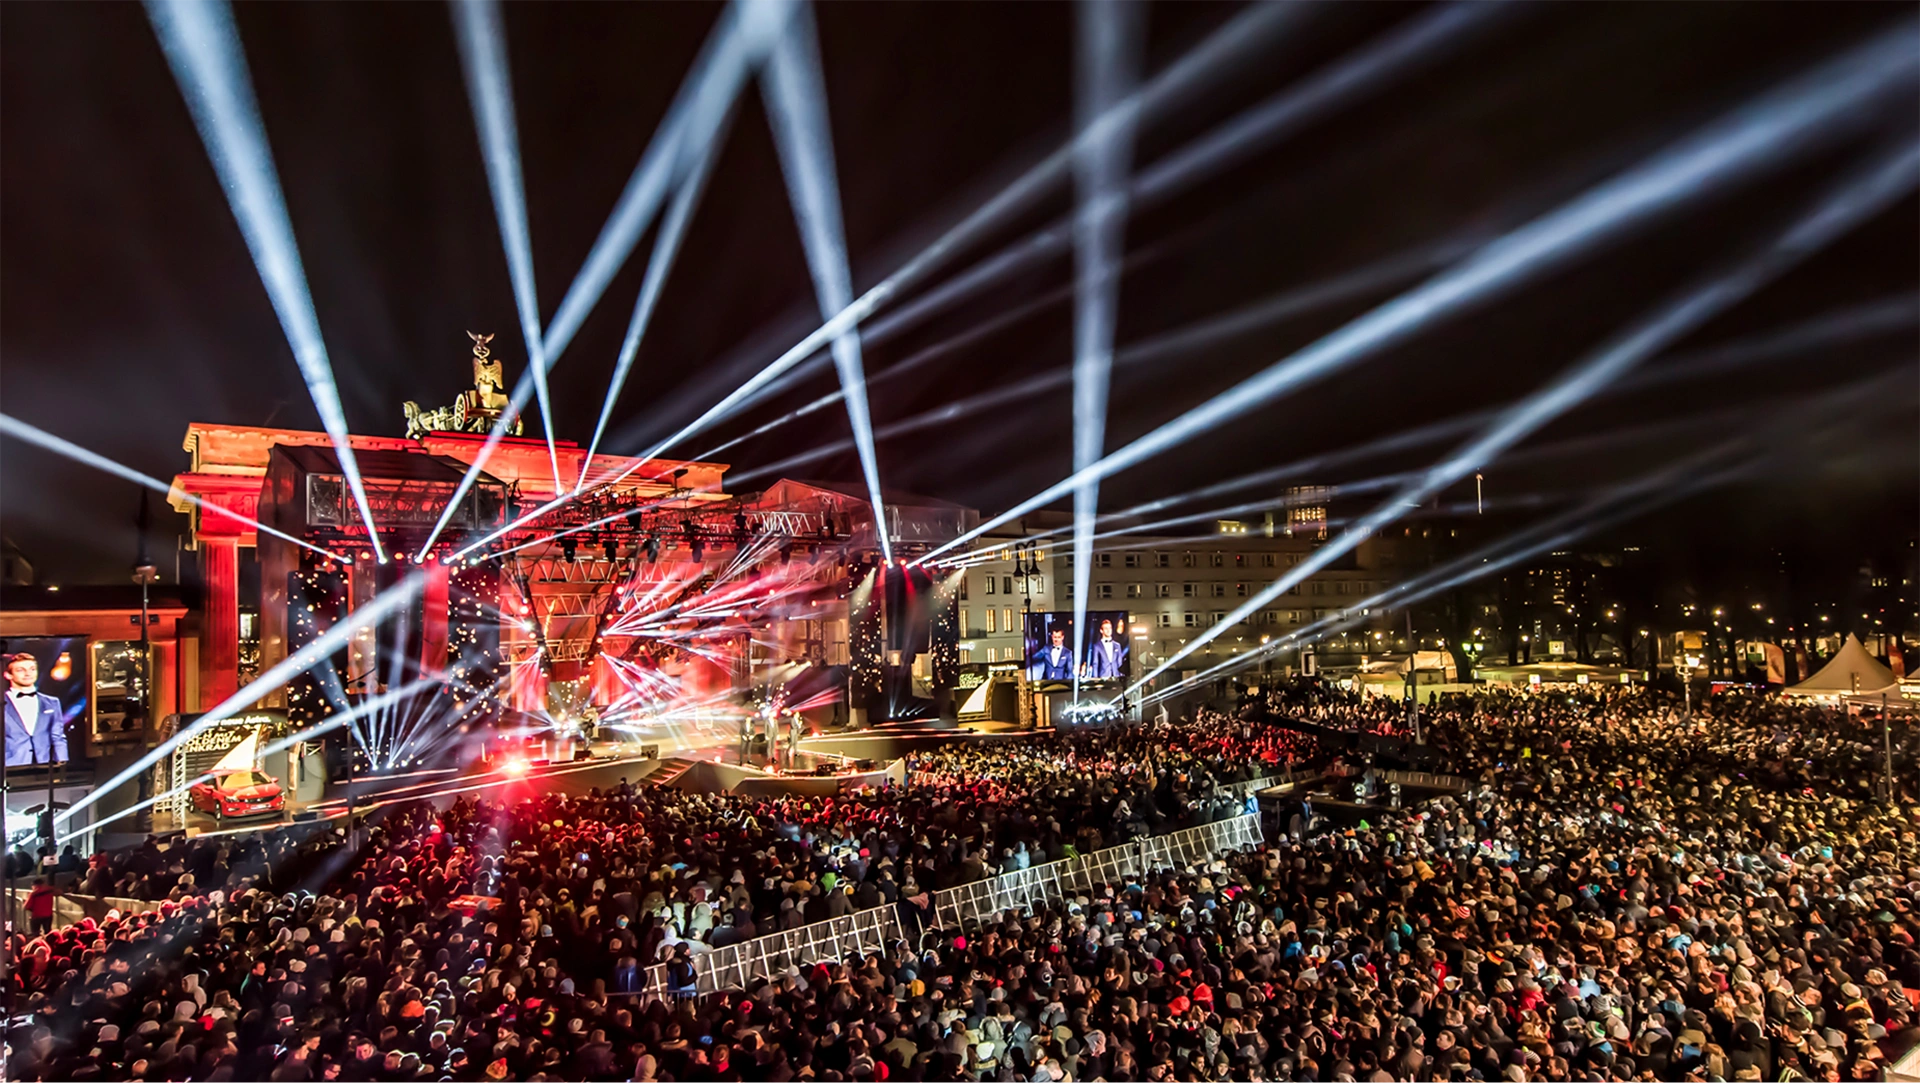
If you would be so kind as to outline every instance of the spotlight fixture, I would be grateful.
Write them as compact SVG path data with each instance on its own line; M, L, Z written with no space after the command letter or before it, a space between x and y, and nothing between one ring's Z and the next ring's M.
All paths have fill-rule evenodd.
M616 560L616 543L611 536L603 537L602 545L602 549L605 560L610 563Z
M561 538L560 542L563 559L569 563L577 561L577 544L575 539L571 537Z
M650 564L657 562L661 550L661 546L658 537L650 533L646 538L643 546L646 562Z

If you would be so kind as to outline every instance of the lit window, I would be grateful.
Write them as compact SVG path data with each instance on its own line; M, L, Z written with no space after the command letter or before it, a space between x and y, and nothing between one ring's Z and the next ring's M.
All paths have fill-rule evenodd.
M1156 597L1163 598L1170 598L1172 595L1172 585L1168 583L1159 583L1155 585L1156 593Z
M1138 598L1142 597L1142 584L1130 583L1126 585L1126 597L1131 598Z
M997 578L992 575L985 576L985 593L990 596L996 593Z
M997 632L996 623L996 610L990 607L985 610L985 623L984 632L987 634L993 634Z
M1011 633L1017 631L1014 618L1014 610L1010 607L1002 609L1004 631Z
M1035 593L1044 593L1045 589L1044 583L1045 581L1043 576L1032 577L1032 591Z
M998 661L998 649L990 646L987 650L987 659L990 663Z
M958 612L957 634L961 637L966 637L970 634L969 629L969 611L963 607Z
M1182 554L1182 565L1186 567L1195 567L1197 559L1196 554L1191 551L1187 551Z

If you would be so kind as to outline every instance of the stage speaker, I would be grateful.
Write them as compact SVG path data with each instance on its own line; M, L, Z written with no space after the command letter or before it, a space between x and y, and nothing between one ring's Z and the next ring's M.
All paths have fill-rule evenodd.
M648 744L640 746L639 753L642 757L649 759L660 759L660 746L657 744Z
M301 810L293 813L292 818L294 822L301 823L314 821L318 819L319 815L316 811L310 810Z
M819 763L814 769L814 774L819 777L827 777L836 774L836 766L832 761Z

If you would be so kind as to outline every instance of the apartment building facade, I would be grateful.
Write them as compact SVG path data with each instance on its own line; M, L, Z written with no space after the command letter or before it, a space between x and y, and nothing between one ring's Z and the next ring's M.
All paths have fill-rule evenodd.
M1127 611L1136 677L1163 663L1209 629L1226 622L1239 608L1301 563L1326 540L1323 529L1287 531L1269 524L1219 521L1213 535L1125 536L1104 540L1093 555L1088 577L1087 609ZM1358 609L1363 622L1346 633L1312 645L1318 668L1357 664L1365 655L1405 650L1404 627L1397 632L1386 614L1370 610L1365 601L1393 584L1406 552L1424 527L1408 527L1371 539L1238 620L1180 663L1180 673L1201 670L1327 617ZM1031 520L993 539L1001 543L989 558L964 571L960 645L963 661L991 663L1020 662L1024 651L1022 612L1073 609L1075 583L1071 541L1058 522ZM1263 660L1254 672L1297 672L1303 663L1298 649L1287 649ZM1037 544L1031 555L1018 547Z

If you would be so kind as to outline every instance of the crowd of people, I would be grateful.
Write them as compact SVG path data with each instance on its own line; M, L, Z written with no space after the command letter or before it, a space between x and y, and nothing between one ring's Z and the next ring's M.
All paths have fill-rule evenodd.
M1248 708L1147 727L959 744L912 758L909 785L815 799L705 795L625 785L605 794L394 806L359 839L322 827L303 839L227 837L94 859L84 883L163 900L157 910L13 938L19 980L8 1075L26 1079L972 1079L1878 1079L1920 1015L1920 826L1909 791L1890 804L1873 794L1877 728L1763 701L1718 699L1689 716L1656 695L1459 697L1421 708L1431 752L1471 785L1460 795L1328 816L1301 837L1101 887L975 928L936 928L927 892L1241 811L1221 786L1340 754L1329 734L1392 734L1394 708L1302 684ZM906 938L870 955L791 966L745 989L697 999L683 989L705 950L887 903L899 906ZM1901 728L1893 753L1906 785L1920 775L1912 729Z

